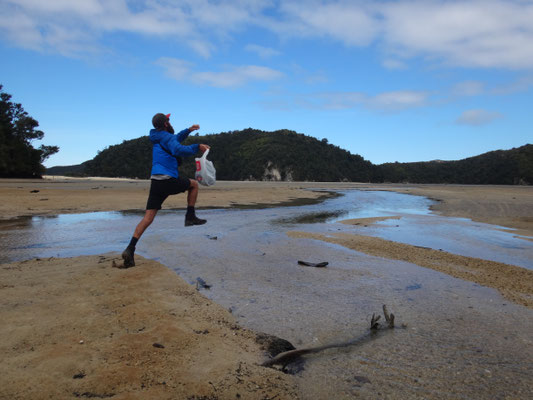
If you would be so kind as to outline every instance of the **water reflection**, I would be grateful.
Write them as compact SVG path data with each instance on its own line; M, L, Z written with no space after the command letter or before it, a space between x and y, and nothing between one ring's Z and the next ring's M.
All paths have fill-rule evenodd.
M509 231L503 231L491 225L476 223L466 219L441 217L430 213L429 208L433 202L427 198L384 191L353 191L342 191L343 196L328 200L323 203L297 207L282 207L263 209L202 210L201 213L210 219L206 229L214 229L213 219L224 221L222 236L228 232L237 231L244 236L260 231L281 233L286 229L302 229L318 231L339 230L372 236L413 245L434 248L466 256L482 258L532 268L533 251L531 242L516 237ZM121 250L122 246L126 244L143 211L126 211L122 212L98 212L79 214L64 214L52 216L27 217L0 222L0 262L25 259L34 257L71 256ZM183 210L162 210L148 231L148 235L158 235L158 231L170 223L171 229L183 229ZM335 222L346 219L380 217L399 216L399 219L379 221L372 225L346 226Z

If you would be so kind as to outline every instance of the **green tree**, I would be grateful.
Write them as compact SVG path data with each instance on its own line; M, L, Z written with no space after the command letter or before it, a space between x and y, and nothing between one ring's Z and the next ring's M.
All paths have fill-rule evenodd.
M27 114L24 110L21 104L11 102L11 95L2 91L3 86L0 84L0 177L21 177L25 178L34 177L41 177L46 168L41 163L50 156L60 150L57 146L48 146L42 145L37 149L33 148L32 143L33 140L41 140L44 136L43 131L36 129L39 125L37 121Z

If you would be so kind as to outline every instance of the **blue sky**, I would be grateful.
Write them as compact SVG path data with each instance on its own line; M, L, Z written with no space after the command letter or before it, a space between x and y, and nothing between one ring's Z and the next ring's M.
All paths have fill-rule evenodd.
M99 149L147 134L152 116L157 112L172 113L171 121L177 130L198 123L201 135L251 127L263 130L291 129L335 144L376 163L459 159L498 149L507 149L533 142L531 108L533 97L533 0L436 1L347 1L193 0L177 1L155 0L0 0L0 83L39 123L46 136L41 143L60 146L60 152L47 159L46 166L78 164L94 157Z

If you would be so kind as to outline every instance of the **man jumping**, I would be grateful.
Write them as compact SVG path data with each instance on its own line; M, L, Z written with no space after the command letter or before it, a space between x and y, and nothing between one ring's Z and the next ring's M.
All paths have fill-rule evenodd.
M198 219L195 213L195 206L198 194L198 181L180 177L178 171L179 163L177 157L194 155L199 151L204 152L211 147L204 144L194 144L187 146L181 144L192 132L199 129L199 125L193 125L174 136L174 130L169 121L170 114L157 113L152 120L154 129L150 130L150 139L153 144L152 159L151 182L150 190L144 217L137 226L129 244L122 254L124 262L124 267L130 267L135 265L134 258L135 247L140 237L152 222L165 199L170 195L187 192L187 210L185 218L185 226L201 225L206 223L206 219Z

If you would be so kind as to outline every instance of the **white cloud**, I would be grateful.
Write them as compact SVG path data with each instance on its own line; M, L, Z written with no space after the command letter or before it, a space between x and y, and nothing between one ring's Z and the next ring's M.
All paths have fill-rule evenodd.
M42 37L33 20L24 14L18 12L14 12L8 15L0 12L0 32L3 32L7 36L4 38L23 47L35 50L39 50L42 44Z
M403 61L397 60L399 59L394 59L388 58L383 61L382 64L385 68L393 70L398 70L407 69L407 64Z
M270 58L282 54L279 51L269 47L266 47L255 44L249 44L245 46L245 50L251 52L255 53L260 57L264 59Z
M15 1L4 1L7 3L17 4L20 8L31 10L40 13L70 13L87 16L100 14L102 11L102 5L100 1L96 0L79 0L75 1L67 0L50 0L46 1L38 0L19 0Z
M468 67L513 68L511 69L533 68L533 22L533 3L517 0L513 1L491 0L451 1L417 1L386 2L382 4L381 10L384 20L383 26L384 30L383 38L390 51L409 57L420 55L450 65Z
M291 70L292 76L296 77L303 82L308 85L313 85L322 84L326 83L330 81L327 75L324 71L319 70L311 71L304 67L296 63L292 63Z
M452 88L452 94L458 96L474 96L479 95L484 93L485 89L485 84L481 82L477 81L465 81L457 84Z
M157 60L156 64L164 68L167 77L180 81L186 81L201 85L224 88L232 88L242 86L253 81L270 81L282 78L284 74L282 72L263 66L250 65L229 67L224 71L193 71L192 64L182 60L166 57Z
M338 110L354 108L364 104L366 99L366 95L360 92L329 92L327 93L321 93L299 96L296 100L296 104L306 108L319 109Z
M209 58L210 57L213 46L208 42L201 40L190 40L188 44L194 51L196 53L201 56L205 58Z
M488 124L495 120L503 117L503 115L497 112L488 111L483 109L471 109L463 112L455 121L457 124L479 126Z
M58 52L65 55L64 48L81 53L92 51L97 47L105 47L103 39L106 34L121 32L152 36L159 36L186 44L203 57L208 57L213 47L212 38L226 38L230 33L243 28L269 2L259 1L224 1L210 2L206 0L185 0L178 3L172 1L126 0L0 0L0 32L16 45L37 50ZM58 36L56 32L70 32L72 37Z
M373 14L373 10L360 1L350 2L331 2L309 1L304 5L299 1L284 1L279 9L286 18L286 22L282 24L272 24L271 28L283 34L288 34L311 37L315 36L332 38L343 42L348 45L368 45L376 37L379 27L378 21Z
M192 80L197 83L204 84L215 87L236 87L241 86L250 81L269 81L281 78L284 75L280 72L267 67L250 65L248 66L241 66L232 68L231 70L219 72L197 72L192 75Z
M392 91L390 92L382 93L370 98L367 104L369 107L388 111L396 111L424 106L427 102L429 94L423 91Z
M428 62L464 67L533 69L533 2L520 0L471 0L467 1L451 0L413 0L370 2L341 1L311 1L304 6L299 2L284 2L280 9L284 17L282 21L271 22L268 27L284 36L325 37L337 40L350 46L366 46L380 43L384 50L384 66L388 68L404 67L403 60L420 56Z
M185 80L189 76L192 64L183 60L167 57L161 57L154 63L157 65L163 67L165 71L165 75L175 80Z
M299 96L294 102L299 106L308 108L338 110L347 109L362 107L379 111L392 112L421 107L425 106L429 104L429 93L422 91L409 91L397 91L385 92L375 95L371 95L360 92L337 92L319 93Z
M491 92L492 94L501 95L506 95L526 91L533 87L533 76L530 75L521 77L515 81L510 83L500 85L493 88Z
M120 32L156 37L185 44L204 57L209 57L219 42L232 39L249 29L266 29L278 34L281 40L288 41L294 38L317 39L340 42L349 47L380 46L385 68L403 68L407 60L416 57L433 64L480 68L533 69L533 2L528 0L387 0L372 2L360 0L317 0L276 2L272 0L182 0L178 2L166 0L0 0L0 34L12 43L27 48L64 53L83 53L105 46L105 35ZM275 50L249 46L248 50L266 57L275 55ZM71 32L70 37L60 32Z

